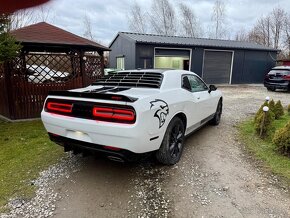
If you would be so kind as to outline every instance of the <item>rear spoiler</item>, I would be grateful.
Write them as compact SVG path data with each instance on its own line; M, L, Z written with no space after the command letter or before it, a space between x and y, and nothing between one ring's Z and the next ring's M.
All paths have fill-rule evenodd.
M84 98L99 99L110 100L121 101L130 102L134 102L139 99L137 98L131 97L123 95L109 94L94 93L86 92L81 92L63 91L49 91L48 95L55 96L75 97Z

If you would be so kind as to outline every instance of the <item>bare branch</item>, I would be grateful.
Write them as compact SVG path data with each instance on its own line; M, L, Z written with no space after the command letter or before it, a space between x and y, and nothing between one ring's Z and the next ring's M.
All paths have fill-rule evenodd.
M235 40L240 41L249 41L249 35L245 29L244 27L240 29L240 30L236 32L235 36Z
M212 14L212 18L211 18L214 24L215 34L215 38L218 39L225 37L227 35L225 31L225 27L224 27L226 16L226 7L225 3L221 0L216 0L214 5Z
M286 13L283 8L274 8L270 15L270 26L273 37L274 44L274 48L278 48L280 44L284 21L285 21Z
M147 18L147 14L142 12L140 5L135 1L133 5L131 6L130 11L130 12L127 17L128 19L129 29L134 32L141 33L146 33L147 31L147 27L146 22Z
M175 13L174 9L170 3L169 0L153 0L152 7L152 11L150 14L150 21L152 28L153 31L158 34L167 35L175 35L177 30Z
M51 7L43 6L44 5L38 7L39 12L38 15L38 21L47 22L50 16L51 9L49 8Z
M25 10L21 10L17 11L10 15L11 24L10 25L10 30L12 30L24 27L25 26L35 23L37 21L37 17L34 10L30 9L23 9Z
M180 11L181 15L181 25L185 36L193 37L197 37L201 35L201 27L194 12L192 8L191 8L187 5L183 3L180 3L179 6Z
M89 39L95 41L94 39L94 35L93 34L91 21L88 15L86 13L83 18L84 32L83 36L84 36Z

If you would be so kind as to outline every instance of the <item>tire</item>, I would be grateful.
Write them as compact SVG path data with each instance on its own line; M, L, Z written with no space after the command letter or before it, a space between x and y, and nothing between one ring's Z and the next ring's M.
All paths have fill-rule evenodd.
M174 117L170 122L167 128L161 145L159 149L156 153L156 157L159 162L166 165L173 165L175 164L179 161L182 154L183 149L184 145L184 135L185 129L184 124L180 118L176 117Z
M267 87L267 90L270 91L275 91L276 89L272 87Z
M222 109L223 103L222 105L222 100L220 99L218 103L217 108L215 114L213 118L210 122L212 125L219 125L222 113Z

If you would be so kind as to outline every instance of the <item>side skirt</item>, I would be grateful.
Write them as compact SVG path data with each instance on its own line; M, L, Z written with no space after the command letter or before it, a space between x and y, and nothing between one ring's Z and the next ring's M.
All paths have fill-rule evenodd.
M201 128L202 127L206 124L212 119L214 118L215 114L213 114L211 115L206 118L202 120L198 123L197 123L190 127L186 130L186 134L185 135L186 137L190 135Z

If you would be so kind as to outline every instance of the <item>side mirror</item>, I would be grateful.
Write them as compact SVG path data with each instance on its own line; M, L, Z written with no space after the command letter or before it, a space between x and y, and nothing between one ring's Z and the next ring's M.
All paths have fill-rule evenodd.
M208 92L211 93L213 91L217 90L217 87L214 85L210 85L209 88Z

